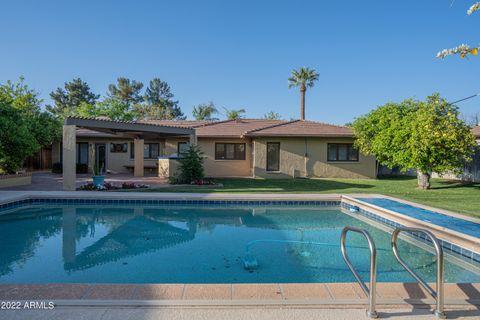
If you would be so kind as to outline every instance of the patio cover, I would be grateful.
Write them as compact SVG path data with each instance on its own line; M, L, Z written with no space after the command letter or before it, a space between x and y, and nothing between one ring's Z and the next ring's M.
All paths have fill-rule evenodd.
M143 123L132 121L116 121L98 118L67 117L64 122L62 148L63 146L63 189L72 191L76 189L76 131L77 127L113 134L120 134L123 136L131 136L134 140L134 152L135 156L134 171L134 176L143 176L144 172L143 153L145 138L154 138L162 136L189 136L191 144L196 144L196 139L195 130L191 128L176 126L161 125L150 123Z

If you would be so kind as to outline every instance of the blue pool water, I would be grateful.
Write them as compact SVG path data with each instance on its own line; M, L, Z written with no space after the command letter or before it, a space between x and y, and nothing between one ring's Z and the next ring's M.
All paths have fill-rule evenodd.
M407 204L389 199L381 198L357 198L359 200L387 209L424 221L438 225L455 231L476 237L480 237L480 224L473 222L449 216L436 212L417 207Z
M394 259L390 246L390 234L341 211L339 207L266 207L215 206L108 205L34 204L13 209L12 213L0 215L0 283L220 283L351 282L356 281L342 259L339 246L341 229L348 225L367 229L376 241L378 252L378 280L382 282L409 282L414 281ZM402 255L422 277L432 282L435 278L434 256L421 248L401 240L399 246ZM349 257L364 278L368 279L369 260L365 241L360 235L352 234L348 237ZM445 277L447 282L480 282L480 276L474 267L448 258L445 267ZM243 264L248 245L250 258L258 262L258 269L246 270ZM316 242L325 244L289 243L288 241ZM274 242L255 240L276 240Z

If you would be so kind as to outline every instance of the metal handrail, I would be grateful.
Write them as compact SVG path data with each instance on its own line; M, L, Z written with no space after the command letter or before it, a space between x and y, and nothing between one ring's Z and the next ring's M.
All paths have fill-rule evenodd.
M444 265L443 250L437 238L429 231L424 229L411 227L397 227L392 234L392 240L391 242L394 255L398 261L418 282L436 301L436 309L434 313L437 318L443 319L447 318L444 312ZM429 237L433 244L436 254L436 291L429 286L418 274L413 271L399 255L397 244L398 237L401 231L412 232L418 232L423 233Z
M375 309L376 303L376 248L373 239L367 231L363 229L352 227L347 226L342 230L341 237L341 249L342 255L347 265L354 276L358 282L360 286L367 296L369 300L369 305L367 311L367 315L371 318L377 318L378 315ZM362 279L353 266L348 257L346 251L346 237L348 231L356 232L363 235L367 239L370 253L370 279L369 288L367 287Z

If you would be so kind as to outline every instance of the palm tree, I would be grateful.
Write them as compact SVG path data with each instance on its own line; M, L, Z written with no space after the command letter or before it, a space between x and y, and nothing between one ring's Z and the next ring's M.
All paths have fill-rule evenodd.
M263 119L270 120L282 120L282 116L278 113L273 111L269 111L268 113L264 114Z
M207 104L198 104L200 105L194 107L192 113L195 119L198 120L218 120L218 118L213 117L213 115L218 113L218 111L213 102L211 102Z
M301 96L300 106L301 120L305 120L305 94L308 87L313 87L315 81L318 81L319 74L313 69L303 67L298 70L293 70L290 78L288 79L289 83L289 88L296 87L300 86L300 90Z
M241 119L246 112L246 110L242 108L243 109L236 109L238 110L231 109L231 110L224 108L226 112L226 116L228 120L236 120Z

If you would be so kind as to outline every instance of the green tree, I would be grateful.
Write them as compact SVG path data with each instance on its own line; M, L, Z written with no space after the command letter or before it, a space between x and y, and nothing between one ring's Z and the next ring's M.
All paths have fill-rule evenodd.
M98 99L100 97L92 92L88 84L79 78L75 78L70 82L65 82L64 88L58 88L49 94L55 104L53 106L49 105L46 107L49 112L61 118L67 116L76 115L76 108L82 103L87 103L93 106Z
M122 102L127 105L132 106L141 103L143 100L141 93L143 87L143 83L123 77L119 77L117 80L117 84L111 84L108 86L108 90L107 94L108 98Z
M457 107L450 104L435 93L424 101L408 99L400 103L388 103L355 120L353 124L353 129L356 136L355 146L364 154L375 156L379 163L391 167L398 167L402 170L417 169L418 187L422 189L429 189L431 173L458 172L465 161L469 161L475 146L475 140L468 126L460 119Z
M212 116L219 113L213 102L210 102L206 104L200 104L194 107L192 111L192 113L193 117L197 120L217 120L219 119Z
M20 167L28 156L32 155L42 147L50 144L60 136L60 122L50 114L41 110L41 106L42 100L39 98L38 93L31 89L24 83L24 79L20 78L19 82L15 83L8 80L6 84L0 85L0 122L0 170L8 172L13 172Z
M180 161L180 174L178 182L183 183L190 183L204 179L204 171L203 164L204 160L203 153L198 145L190 144L184 156Z
M88 105L84 105L81 112L88 114L93 117L104 116L114 120L130 121L139 117L138 116L135 111L143 101L143 97L141 91L143 87L143 83L123 77L119 77L116 84L110 84L108 87L108 91L106 97L101 101L89 106Z
M92 109L95 113L94 117L102 116L107 117L112 120L131 121L135 119L135 115L133 110L131 110L130 105L122 101L110 98L107 98L102 101L96 103L96 104ZM87 108L86 112L88 112L88 105Z
M246 110L242 108L243 109L228 109L224 108L226 113L226 116L228 120L235 120L243 118L243 117L246 112Z
M21 112L12 105L12 101L3 95L0 95L0 172L9 173L14 173L23 163L27 157L34 153L37 149L37 145L29 129L28 124L23 117Z
M263 118L263 119L272 120L281 120L282 118L282 117L279 113L272 111L270 111L264 115Z
M186 118L178 105L178 101L173 100L174 96L168 83L158 78L155 78L150 81L145 93L143 100L144 104L138 104L133 108L137 118L144 119L164 119L171 120L178 119L178 120Z
M39 94L25 83L23 77L21 77L18 82L14 83L8 80L5 85L0 85L0 95L6 97L12 101L12 106L21 112L21 114L28 126L33 136L33 140L37 143L37 150L41 147L49 145L60 138L61 132L61 122L50 113L42 111L41 107L43 100L39 98Z
M309 68L303 67L298 70L293 70L290 78L288 79L289 83L289 88L300 87L301 100L300 101L300 119L305 121L305 97L307 89L314 86L315 81L318 81L319 75L315 70Z

